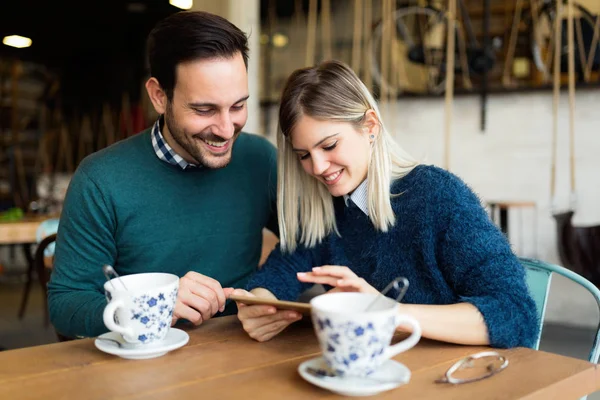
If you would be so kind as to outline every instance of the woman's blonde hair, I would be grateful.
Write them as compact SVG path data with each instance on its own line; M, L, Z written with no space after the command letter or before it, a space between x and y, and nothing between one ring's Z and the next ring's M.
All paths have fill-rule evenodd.
M385 128L376 101L363 83L346 64L336 61L326 61L317 66L297 70L289 77L283 90L279 113L279 128L277 136L278 156L278 211L281 249L292 253L300 243L308 247L313 247L334 231L338 234L332 196L323 184L303 170L298 157L293 151L290 138L296 125L303 115L319 120L352 123L357 129L362 128L367 111L373 110L379 123L379 133L374 137L368 169L368 209L369 217L376 229L385 232L396 223L391 204L390 186L392 181L406 175L416 164L395 142Z

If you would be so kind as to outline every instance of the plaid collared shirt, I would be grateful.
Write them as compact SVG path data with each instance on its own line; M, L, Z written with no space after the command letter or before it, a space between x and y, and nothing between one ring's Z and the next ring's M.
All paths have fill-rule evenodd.
M191 164L186 161L171 148L165 140L160 130L160 122L163 117L159 117L155 123L152 129L151 134L152 144L155 152L158 158L163 161L173 165L179 166L183 170L189 167L198 167L198 165Z

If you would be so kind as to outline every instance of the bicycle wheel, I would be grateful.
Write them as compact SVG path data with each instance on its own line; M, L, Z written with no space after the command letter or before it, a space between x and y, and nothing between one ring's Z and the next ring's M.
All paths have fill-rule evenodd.
M396 30L396 34L391 45L391 60L392 70L390 76L384 79L381 72L381 52L384 32L383 21L379 21L374 27L372 37L372 71L374 82L380 87L384 85L398 92L425 92L438 94L444 92L445 82L445 44L447 20L443 12L437 9L414 6L398 9L393 13L392 20Z
M540 8L537 24L533 23L531 16L526 22L530 29L530 36L532 57L536 69L544 74L548 80L554 70L553 59L555 39L554 37L556 16L556 1L545 1ZM584 62L591 53L592 39L597 16L592 15L585 7L577 3L573 3L574 7L574 25L575 69L580 78L585 67ZM568 72L568 49L567 14L566 1L562 0L564 4L560 18L562 19L560 66L561 72ZM600 44L596 44L595 54L591 66L594 71L600 69Z

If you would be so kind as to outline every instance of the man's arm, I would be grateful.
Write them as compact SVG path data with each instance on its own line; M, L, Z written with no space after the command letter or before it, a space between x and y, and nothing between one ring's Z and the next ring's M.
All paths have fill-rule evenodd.
M80 165L72 179L65 200L58 231L54 267L48 289L49 310L52 323L58 332L67 336L96 336L108 331L104 325L102 315L106 302L103 287L105 280L101 267L106 264L114 265L117 255L115 239L114 235L116 223L113 207L105 198L103 193Z

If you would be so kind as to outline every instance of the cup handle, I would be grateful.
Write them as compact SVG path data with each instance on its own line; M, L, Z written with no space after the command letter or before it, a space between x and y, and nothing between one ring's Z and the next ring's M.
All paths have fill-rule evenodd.
M125 307L123 300L118 299L110 301L105 308L103 314L103 320L106 327L110 330L121 334L124 336L133 337L134 333L133 329L129 327L124 327L115 323L114 318L115 313L119 307Z
M412 328L412 332L410 336L399 343L388 347L385 353L387 359L388 359L415 346L421 338L421 328L417 320L407 315L397 315L395 323L396 323L396 327L402 324L409 324Z

